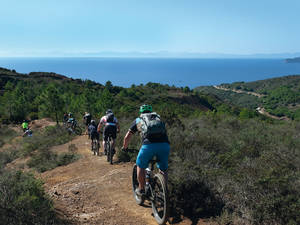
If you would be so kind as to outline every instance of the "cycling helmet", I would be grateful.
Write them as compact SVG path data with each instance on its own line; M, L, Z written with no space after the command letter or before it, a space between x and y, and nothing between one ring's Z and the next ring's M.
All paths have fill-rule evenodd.
M91 120L91 124L94 125L95 125L95 120Z
M145 104L141 106L140 107L140 113L147 113L152 112L152 106L150 105Z
M111 109L108 109L106 112L106 114L113 113Z
M68 115L70 117L72 117L72 113L70 111Z

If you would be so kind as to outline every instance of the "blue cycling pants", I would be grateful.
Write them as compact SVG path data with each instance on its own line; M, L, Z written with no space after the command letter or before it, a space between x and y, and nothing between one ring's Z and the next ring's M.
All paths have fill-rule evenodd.
M139 167L144 169L148 167L149 162L155 155L159 161L157 165L158 168L163 171L167 170L168 166L168 161L170 149L170 144L168 143L150 143L152 144L148 144L142 145L137 157L136 163Z

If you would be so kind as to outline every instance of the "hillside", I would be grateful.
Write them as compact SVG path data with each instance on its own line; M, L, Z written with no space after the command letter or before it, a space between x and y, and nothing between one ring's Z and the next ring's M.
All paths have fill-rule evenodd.
M285 60L287 63L300 63L300 57L297 57L293 58L289 58Z
M137 86L133 85L129 88L113 86L109 80L104 85L88 80L73 79L57 74L40 72L25 74L21 74L5 69L0 69L0 86L2 91L0 95L1 104L0 109L1 120L6 122L13 121L17 122L26 119L34 119L46 117L51 117L56 120L60 120L64 112L73 112L77 118L81 118L87 109L93 115L99 115L105 112L107 108L112 108L119 115L125 115L136 111L139 106L146 102L153 105L160 114L174 114L182 116L195 116L207 111L215 110L222 102L213 96L205 95L200 95L187 88L179 88L153 83Z
M291 76L287 76L283 77L275 78L252 82L237 82L230 84L220 84L218 89L211 86L205 87L199 87L194 90L196 90L206 94L212 94L229 103L248 108L253 109L260 107L265 108L266 111L274 115L281 117L286 116L292 119L300 119L300 75L295 75Z
M171 219L172 223L203 224L203 222L213 224L254 224L300 224L299 184L300 174L300 125L298 120L279 121L260 115L245 104L244 108L237 106L238 96L250 97L260 101L271 95L267 92L257 95L248 94L252 90L232 89L228 86L208 87L206 93L186 88L179 88L153 83L126 88L114 86L108 81L104 86L87 80L74 80L40 72L36 78L26 74L18 74L13 71L6 71L6 76L0 76L4 91L1 95L0 113L1 117L0 142L0 215L0 221L9 221L13 218L20 224L35 224L31 221L48 221L43 224L70 224L69 220L79 224L118 224L124 221L128 224L152 224L149 209L128 205L124 199L133 200L129 190L130 180L128 173L140 147L140 139L138 135L134 136L129 147L130 151L126 153L120 151L124 137L133 120L138 116L138 109L141 103L150 103L165 121L171 146L168 174ZM91 155L87 147L90 143L86 137L68 133L65 128L54 121L61 122L63 112L73 112L83 129L82 120L83 112L88 111L92 113L94 119L98 120L108 108L112 108L118 118L121 129L117 139L115 164L113 168L98 157ZM37 124L46 117L52 118L51 124L40 129L35 127L32 138L23 138L18 122L26 118L31 120L31 124ZM298 86L284 78L284 82L292 84L284 89L294 93L298 90ZM113 186L121 188L110 196L105 192ZM144 214L138 222L135 211ZM275 87L275 81L267 81ZM94 173L89 168L101 172ZM284 100L279 98L276 103ZM123 220L122 215L128 216ZM11 214L18 215L11 218ZM217 91L212 93L209 89ZM38 176L42 181L36 180Z

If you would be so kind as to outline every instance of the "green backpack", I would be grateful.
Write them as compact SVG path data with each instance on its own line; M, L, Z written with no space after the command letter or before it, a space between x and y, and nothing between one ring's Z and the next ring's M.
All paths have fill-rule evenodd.
M141 133L141 136L144 138L156 138L161 137L161 136L166 134L166 130L164 122L161 121L160 117L157 113L153 112L151 113L144 113L140 115L140 121L138 127Z

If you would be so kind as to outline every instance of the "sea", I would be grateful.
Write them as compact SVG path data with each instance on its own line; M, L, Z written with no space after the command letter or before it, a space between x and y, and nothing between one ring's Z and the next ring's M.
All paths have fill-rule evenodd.
M17 70L17 72L27 74L31 72L52 72L76 79L91 80L103 84L110 80L113 85L125 87L129 87L134 84L135 85L146 84L150 82L165 84L178 87L188 87L192 89L199 86L218 85L225 83L230 83L243 81L248 82L289 75L300 75L300 63L286 63L284 59L206 59L176 58L101 58L97 57L73 58L16 58L13 57L9 58L0 58L0 67Z

